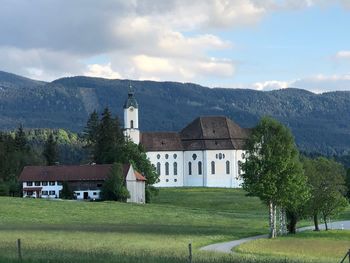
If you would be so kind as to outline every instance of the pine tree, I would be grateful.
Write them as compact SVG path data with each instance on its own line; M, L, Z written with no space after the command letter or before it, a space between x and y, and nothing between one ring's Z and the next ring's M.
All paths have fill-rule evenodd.
M15 146L17 151L22 151L20 152L28 151L27 142L26 134L25 133L23 129L22 125L20 125L17 130L15 134Z
M54 138L53 134L51 133L48 138L48 139L45 144L43 154L46 160L46 164L50 166L55 165L58 159L58 149L56 140Z

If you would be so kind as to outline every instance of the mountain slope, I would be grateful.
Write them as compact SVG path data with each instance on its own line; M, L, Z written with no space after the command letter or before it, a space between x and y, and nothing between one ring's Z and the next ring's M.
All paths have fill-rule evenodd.
M7 83L6 88L0 89L0 129L11 129L22 123L25 127L32 128L46 127L51 128L65 128L75 131L81 131L85 124L89 113L96 109L100 112L106 105L122 119L122 107L127 95L127 88L130 82L135 89L137 99L139 103L140 125L142 131L159 130L178 131L195 118L201 115L226 115L244 127L253 127L262 115L268 115L278 119L291 128L301 150L309 152L315 151L327 154L342 153L350 150L350 92L335 92L320 94L314 94L305 90L289 89L266 92L238 89L223 89L219 88L211 89L190 83L114 80L85 77L62 78L49 83L16 78L12 81L5 73L0 72L0 83Z

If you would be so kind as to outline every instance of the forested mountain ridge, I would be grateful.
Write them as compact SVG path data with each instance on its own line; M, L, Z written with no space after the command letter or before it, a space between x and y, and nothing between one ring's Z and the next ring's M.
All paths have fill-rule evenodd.
M329 155L342 154L350 150L350 92L332 92L321 94L315 94L304 90L294 89L288 89L265 92L252 90L238 89L207 88L191 83L114 80L86 77L74 77L58 79L50 83L32 80L0 71L0 129L13 129L21 123L25 128L63 128L78 132L83 130L89 113L95 109L101 112L106 105L123 120L123 104L127 96L127 89L130 83L134 87L139 105L140 127L141 131L159 130L178 131L199 115L225 115L244 127L253 127L262 115L269 115L279 120L291 128L295 137L300 150L307 152L318 152Z

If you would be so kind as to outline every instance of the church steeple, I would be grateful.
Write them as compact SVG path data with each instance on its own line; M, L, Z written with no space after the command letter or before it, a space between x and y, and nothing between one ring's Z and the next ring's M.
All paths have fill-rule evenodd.
M135 93L134 89L133 88L130 82L128 89L128 98L125 103L124 105L124 109L126 109L130 107L138 108L138 104L134 95Z
M138 123L138 104L135 97L135 93L133 88L130 82L128 89L128 97L124 105L124 135L129 139L134 142L134 143L139 144L140 140L140 135Z

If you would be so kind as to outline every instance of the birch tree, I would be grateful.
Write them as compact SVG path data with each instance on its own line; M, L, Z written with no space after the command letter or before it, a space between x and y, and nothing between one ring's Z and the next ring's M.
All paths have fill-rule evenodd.
M292 134L287 128L277 121L271 118L265 117L260 122L253 130L246 146L247 151L245 161L241 164L243 181L243 188L251 195L259 197L268 207L269 215L270 238L277 237L277 206L283 210L288 207L295 205L308 197L308 190L306 184L306 178L304 175Z

